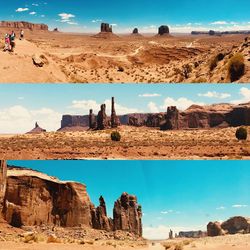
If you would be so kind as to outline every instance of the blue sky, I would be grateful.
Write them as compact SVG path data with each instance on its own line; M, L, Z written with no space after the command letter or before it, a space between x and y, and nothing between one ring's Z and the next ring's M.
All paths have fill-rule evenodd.
M8 161L8 163L13 165L29 167L57 177L62 180L70 180L80 182L87 185L87 190L93 203L98 206L98 199L100 195L104 196L107 204L109 216L112 216L112 210L114 201L125 191L132 194L137 195L139 203L142 205L144 215L143 220L144 236L151 238L166 238L170 227L176 232L180 230L187 230L198 229L205 230L208 222L225 220L230 217L239 215L246 216L250 216L250 170L248 161Z
M200 1L202 0L153 0L129 0L123 1L111 0L103 1L97 0L93 1L87 0L62 0L28 0L24 1L16 0L6 2L4 8L0 8L1 19L26 20L33 22L41 22L49 24L50 28L58 27L63 30L68 31L73 31L86 32L99 30L99 24L100 20L114 24L117 32L129 32L133 27L137 26L144 32L156 32L156 27L162 24L168 24L173 32L188 32L193 29L196 30L201 30L210 28L223 30L240 29L250 29L250 19L249 14L250 2L247 0L220 0Z
M99 110L101 104L106 102L107 108L107 114L110 114L110 100L113 95L116 99L116 110L119 115L137 112L148 113L153 112L165 112L168 106L177 106L180 110L184 110L193 104L202 105L216 103L232 103L236 104L250 102L250 88L246 85L242 84L190 84L186 85L172 84L160 85L142 84L138 85L134 84L120 84L108 85L102 84L76 85L68 84L64 85L56 84L51 85L37 84L10 84L6 85L2 84L0 87L0 97L1 101L0 106L0 133L23 133L29 131L34 125L36 121L43 127L49 131L56 130L60 127L60 122L63 114L82 115L87 115L91 107L96 115Z

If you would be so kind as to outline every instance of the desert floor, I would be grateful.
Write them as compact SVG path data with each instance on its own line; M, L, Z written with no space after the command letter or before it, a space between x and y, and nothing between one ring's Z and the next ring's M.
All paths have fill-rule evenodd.
M110 136L112 130L98 131L68 132L52 132L40 134L8 135L0 135L0 155L1 159L92 159L250 159L250 140L242 141L238 141L235 137L236 128L215 129L205 130L161 131L157 129L142 127L139 128L127 126L122 126L118 129L122 138L120 142L112 142Z
M211 238L206 238L190 240L183 240L183 239L171 241L166 242L173 245L169 250L175 250L174 246L176 241L178 245L182 245L182 250L190 250L194 249L201 250L250 250L250 235L234 235L230 236L227 236ZM21 250L42 250L47 248L53 250L79 250L77 249L95 250L127 249L154 250L165 250L164 243L154 243L154 245L150 243L145 247L129 246L125 245L121 246L104 246L94 245L88 246L76 244L67 244L45 243L34 243L28 244L24 243L4 242L0 242L0 250L8 250L12 249Z
M190 36L192 35L158 37L153 35L149 36L141 36L123 35L118 37L116 35L99 38L90 35L72 34L56 32L27 32L25 34L25 40L21 41L17 39L14 53L0 51L0 82L10 83L59 83L63 82L80 83L151 83L186 82L229 82L225 72L226 62L221 62L217 69L211 73L209 70L209 63L219 52L228 53L235 47L240 46L244 42L245 35L229 35L220 37L198 36ZM249 69L250 65L248 49L242 52L246 59L246 73L241 82L247 82L250 78ZM41 56L44 66L40 67L35 66L32 59L33 55ZM3 37L7 30L1 29L0 36Z

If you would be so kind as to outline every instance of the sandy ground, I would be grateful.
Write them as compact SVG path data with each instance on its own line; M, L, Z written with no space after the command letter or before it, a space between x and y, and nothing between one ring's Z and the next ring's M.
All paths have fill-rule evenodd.
M26 31L26 40L22 41L17 40L16 48L14 53L4 52L0 51L0 82L13 83L52 83L56 82L87 83L161 83L184 82L226 82L229 80L224 77L224 69L215 70L212 74L209 70L209 61L220 52L227 52L231 50L233 46L239 46L244 41L245 35L231 35L219 37L199 36L172 36L158 37L153 35L144 37L142 36L123 35L118 37L110 37L106 39L100 38L96 38L91 35L83 35L49 32L30 32ZM33 64L32 57L35 54L39 56L42 55L46 63L43 67L37 67ZM246 59L246 73L241 82L246 82L250 80L249 69L249 53L246 51L244 55ZM185 73L187 63L191 66L192 70ZM5 30L0 30L0 36L4 37Z
M199 250L250 250L250 235L230 235L232 236L227 236L212 238L206 238L190 240L191 239L183 240L183 239L165 242L169 245L175 245L175 242L183 247L179 249L188 250L196 249ZM76 250L80 249L93 250L100 250L125 249L156 250L163 250L167 249L172 250L176 249L173 247L167 248L163 247L164 243L155 243L153 244L149 243L148 246L143 247L143 246L130 245L116 246L111 246L97 245L95 244L90 246L75 244L40 243L32 243L28 244L24 243L4 242L0 242L0 249L3 250L17 249L18 250L43 250L47 248L51 250Z
M242 141L238 141L235 137L235 132L237 128L213 129L205 130L161 131L157 129L141 127L139 128L127 126L122 126L118 129L122 137L120 142L111 142L110 135L113 130L97 131L69 132L53 132L40 134L10 135L4 135L0 136L0 158L3 159L62 159L250 159L250 140Z

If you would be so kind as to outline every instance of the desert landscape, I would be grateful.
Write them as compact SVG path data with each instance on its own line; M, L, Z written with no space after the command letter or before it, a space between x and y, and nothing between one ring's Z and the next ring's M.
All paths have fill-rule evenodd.
M55 30L49 31L48 26L21 22L0 22L0 36L4 38L5 34L13 30L19 35L21 29L25 30L25 39L21 40L17 37L14 52L0 52L0 66L1 70L0 79L2 83L107 83L204 83L223 83L234 82L247 83L250 78L250 59L249 51L250 41L247 33L241 32L212 33L172 34L167 25L162 25L159 29L158 34L140 34L140 30L136 28L129 34L116 34L112 32L112 28L109 24L103 23L99 34L88 34L66 33Z
M242 216L232 217L223 222L208 222L206 231L183 231L174 233L171 229L167 238L160 240L152 240L143 238L143 229L142 225L143 213L143 207L137 202L137 197L124 192L114 203L113 218L109 218L107 214L107 208L104 197L99 197L99 206L95 206L91 201L86 185L72 181L62 181L57 178L29 168L7 165L7 161L0 161L0 249L28 249L34 249L38 250L46 248L55 250L60 249L66 249L107 250L111 249L172 250L196 249L213 250L224 250L233 249L242 250L250 249L250 219Z
M236 105L230 104L218 104L202 106L197 105L193 105L184 111L180 111L175 107L168 107L167 112L163 113L157 113L141 114L137 113L120 116L116 115L115 104L115 100L112 96L111 107L111 112L110 116L106 114L106 105L102 104L96 116L91 108L89 115L77 116L63 115L61 122L61 127L55 132L47 132L36 123L34 128L25 134L12 135L4 134L0 135L0 156L4 159L250 159L249 127L250 123L249 116L249 103Z

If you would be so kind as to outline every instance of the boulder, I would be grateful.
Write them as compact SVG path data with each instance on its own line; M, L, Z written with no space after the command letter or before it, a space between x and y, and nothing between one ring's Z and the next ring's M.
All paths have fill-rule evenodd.
M238 217L233 217L226 221L221 224L221 228L228 234L237 234L241 233L246 234L250 233L250 218L243 217L241 216L236 216Z
M221 223L219 222L210 222L207 226L207 236L212 237L221 236L225 234L225 233L222 228L221 225Z
M119 199L115 202L113 212L114 230L118 230L131 232L135 234L135 235L142 236L142 215L141 206L137 203L137 199L136 196L130 195L127 193L123 193Z
M169 32L169 27L165 25L163 25L159 27L158 31L158 35L162 36L163 35L169 35L170 31Z
M32 56L33 64L38 67L43 67L45 63L44 62L40 55L36 54Z

